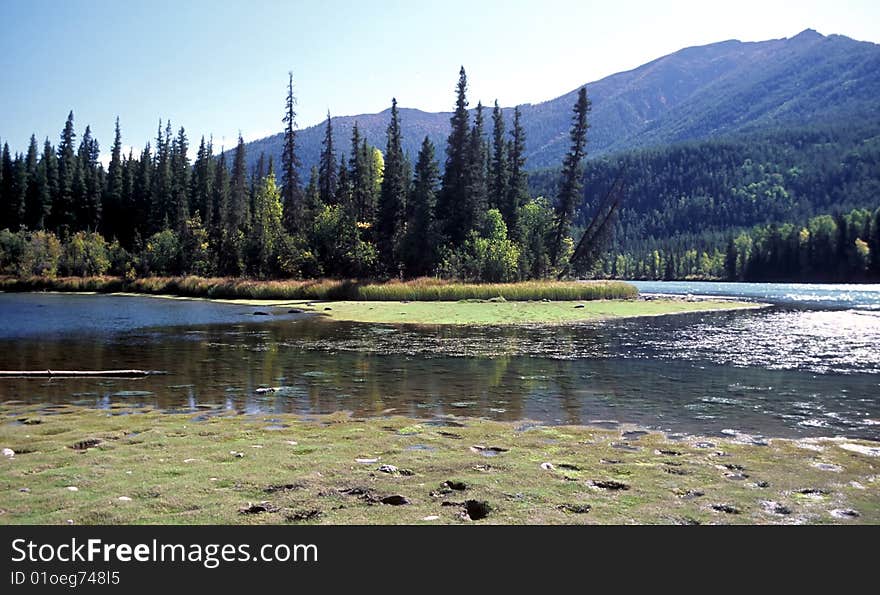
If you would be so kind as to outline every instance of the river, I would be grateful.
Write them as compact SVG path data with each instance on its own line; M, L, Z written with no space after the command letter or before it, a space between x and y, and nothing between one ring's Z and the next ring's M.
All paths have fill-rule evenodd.
M359 415L399 414L431 419L449 414L555 424L637 425L675 433L710 435L737 432L769 437L844 436L880 440L880 286L677 283L637 282L643 294L722 295L772 304L759 310L693 314L587 323L563 327L423 327L335 322L308 315L287 314L287 309L267 309L271 316L255 316L253 307L205 302L138 297L47 294L0 294L0 369L101 369L134 368L164 371L168 374L138 379L0 379L0 401L77 404L126 415L139 408L191 413L196 421L230 409L271 419L273 413L294 412L306 415L347 410ZM272 394L259 390L266 387L283 387Z

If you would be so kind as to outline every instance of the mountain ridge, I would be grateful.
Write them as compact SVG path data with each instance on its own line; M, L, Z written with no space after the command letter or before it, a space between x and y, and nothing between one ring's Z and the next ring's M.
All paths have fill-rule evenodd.
M593 106L588 144L589 158L632 149L713 137L729 133L796 124L823 122L842 117L880 117L880 45L839 35L824 35L809 28L792 37L753 42L730 40L683 48L627 71L615 73L586 85ZM567 149L570 113L578 87L558 97L519 106L526 132L528 168L534 170L558 165ZM452 112L428 112L413 108L400 108L405 150L413 160L425 135L437 145L441 160ZM352 125L357 122L361 133L372 144L383 149L389 109L379 112L332 118L336 146L347 154ZM317 161L324 133L324 123L296 131L303 176ZM281 133L248 143L248 161L255 163L262 151L279 160L283 137ZM509 131L514 107L502 108ZM489 119L491 108L487 106L485 116Z

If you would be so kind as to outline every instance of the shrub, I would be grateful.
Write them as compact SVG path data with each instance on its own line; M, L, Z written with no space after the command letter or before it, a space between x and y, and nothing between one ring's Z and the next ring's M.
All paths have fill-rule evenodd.
M99 233L79 231L72 236L63 244L61 258L61 267L65 275L82 277L103 275L110 267L107 243Z

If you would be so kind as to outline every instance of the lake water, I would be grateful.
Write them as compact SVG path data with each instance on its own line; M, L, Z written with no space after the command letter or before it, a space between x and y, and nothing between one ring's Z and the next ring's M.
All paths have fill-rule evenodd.
M254 316L255 308L198 301L130 297L47 294L0 294L0 369L97 369L136 368L166 371L167 375L135 379L0 379L0 399L40 403L73 403L127 413L132 406L191 412L196 420L232 409L270 419L275 412L310 414L348 410L360 415L401 414L434 419L447 414L548 423L634 424L668 431L710 435L733 431L766 436L844 436L880 439L880 286L829 286L769 284L637 283L642 292L734 296L774 304L761 310L692 314L553 327L423 327L332 322L315 316L287 314L287 308L258 308L272 316ZM273 394L260 391L262 387L283 387Z

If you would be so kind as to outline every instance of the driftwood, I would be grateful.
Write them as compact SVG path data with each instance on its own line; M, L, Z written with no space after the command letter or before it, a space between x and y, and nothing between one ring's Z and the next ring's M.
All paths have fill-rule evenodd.
M166 372L158 371L128 369L126 370L40 370L14 371L0 370L0 377L108 377L121 378L142 377L152 375L166 374Z

